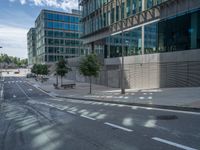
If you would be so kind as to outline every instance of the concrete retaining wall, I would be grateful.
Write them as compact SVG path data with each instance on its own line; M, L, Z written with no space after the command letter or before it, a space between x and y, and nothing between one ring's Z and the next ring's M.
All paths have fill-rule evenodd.
M124 73L125 77L124 81L125 81L126 88L135 88L140 89L149 88L172 87L193 87L200 86L200 50L190 50L188 51L172 52L168 53L156 54L152 54L137 56L133 56L125 57L125 69ZM101 70L100 75L97 79L93 79L93 83L104 85L111 87L120 87L120 70L121 58L110 58L104 60L104 65ZM69 74L68 74L67 78L75 80L82 82L89 82L88 79L79 74L78 67L78 63L74 63L75 61L74 59L69 61L73 67L73 71Z

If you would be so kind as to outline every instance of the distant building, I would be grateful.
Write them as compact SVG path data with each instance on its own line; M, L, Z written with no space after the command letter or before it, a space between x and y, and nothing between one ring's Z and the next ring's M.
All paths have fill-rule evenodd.
M30 53L29 61L33 63L44 63L49 64L54 63L61 59L65 59L79 56L83 54L83 51L81 47L81 42L79 38L80 32L79 23L80 15L79 11L77 11L73 10L74 13L68 13L49 10L42 10L35 22L36 52L36 58L37 58L35 62L31 60L31 55ZM30 42L28 38L29 44Z
M36 31L35 28L31 28L27 34L27 40L28 54L28 65L31 65L36 63L36 33L35 35Z

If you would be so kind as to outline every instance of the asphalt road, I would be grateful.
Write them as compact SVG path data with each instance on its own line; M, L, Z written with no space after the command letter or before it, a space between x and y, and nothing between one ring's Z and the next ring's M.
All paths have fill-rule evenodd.
M33 85L29 84L24 78L14 77L6 77L1 83L0 116L0 150L177 150L181 149L188 150L195 150L200 149L200 113L176 111L151 108L147 108L95 102L55 98L37 88Z

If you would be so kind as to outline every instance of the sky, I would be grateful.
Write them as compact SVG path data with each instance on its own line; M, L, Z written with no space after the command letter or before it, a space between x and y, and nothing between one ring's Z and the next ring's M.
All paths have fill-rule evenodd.
M78 9L78 0L0 0L0 44L3 48L0 49L0 53L5 53L9 55L10 56L14 56L22 58L27 58L27 33L30 28L35 26L34 25L35 19L36 19L42 9L47 9L60 11L67 12L71 12L71 9Z

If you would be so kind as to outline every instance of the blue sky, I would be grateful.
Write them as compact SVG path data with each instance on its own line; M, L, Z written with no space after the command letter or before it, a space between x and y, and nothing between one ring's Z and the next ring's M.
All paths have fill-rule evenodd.
M72 8L73 9L77 9L78 7L78 0L0 0L0 46L3 46L3 49L0 49L0 53L6 53L11 56L16 56L22 58L27 58L27 44L26 35L29 29L29 28L34 27L34 22L39 13L40 13L41 9L48 9L61 11L70 12Z

